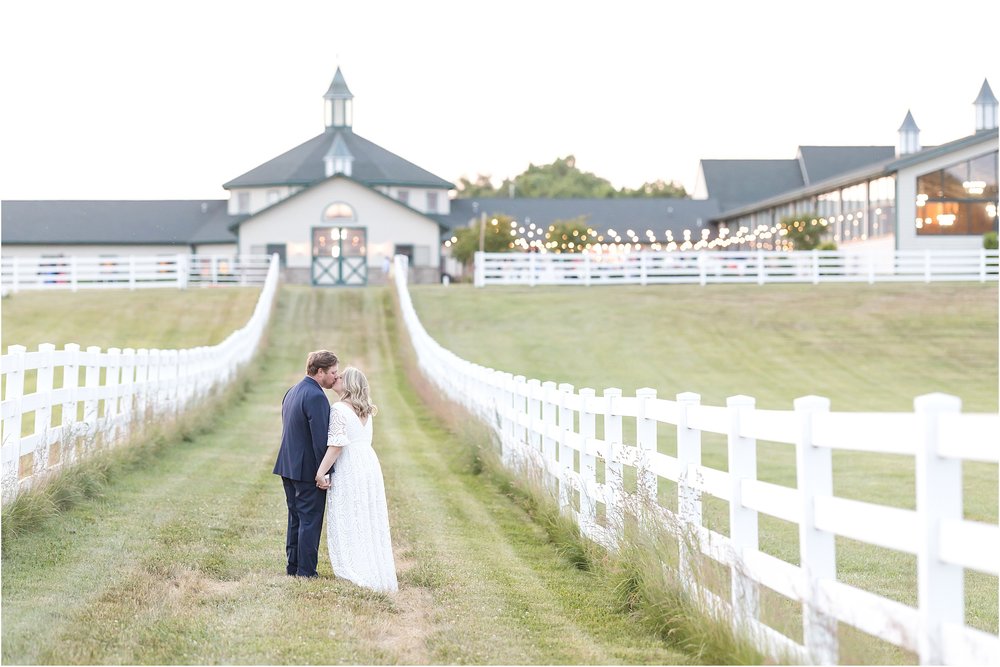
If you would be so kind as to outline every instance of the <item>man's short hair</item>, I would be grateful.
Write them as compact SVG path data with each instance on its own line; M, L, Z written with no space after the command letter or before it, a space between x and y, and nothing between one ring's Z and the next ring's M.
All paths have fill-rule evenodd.
M338 357L333 353L326 350L319 350L310 353L307 359L307 366L306 371L309 376L314 376L321 370L327 369L338 364Z

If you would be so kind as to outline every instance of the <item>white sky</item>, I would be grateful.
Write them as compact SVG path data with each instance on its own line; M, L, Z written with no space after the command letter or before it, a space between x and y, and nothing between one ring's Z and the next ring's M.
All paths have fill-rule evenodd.
M486 172L497 182L535 165L574 153L578 167L630 188L655 179L676 180L692 190L700 158L793 158L798 145L894 145L906 110L911 108L925 146L950 141L974 132L973 102L985 77L1000 95L1000 59L995 40L1000 4L993 0L664 1L460 0L383 1L365 0L141 0L16 0L0 4L0 199L155 199L226 198L221 184L323 132L322 98L339 63L354 95L355 132L448 180Z

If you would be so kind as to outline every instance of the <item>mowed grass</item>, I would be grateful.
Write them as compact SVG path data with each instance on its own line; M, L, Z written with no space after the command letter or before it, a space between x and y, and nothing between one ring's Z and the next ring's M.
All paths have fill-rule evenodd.
M475 288L465 285L411 287L415 308L428 332L443 346L469 361L532 378L595 388L620 387L628 396L641 387L654 387L662 399L687 391L699 393L704 404L725 405L726 396L752 395L762 409L791 409L794 398L811 394L829 397L834 411L912 411L914 396L940 391L961 397L964 411L996 412L998 397L998 291L996 284L841 285L632 286L579 288ZM914 458L838 451L834 453L834 493L839 496L911 509L915 506ZM838 579L910 605L916 604L916 561L911 555L837 538ZM996 464L963 464L965 517L991 523L998 523L998 477ZM967 623L997 633L998 577L969 572L966 577ZM795 449L779 443L758 442L758 478L795 488ZM797 526L764 516L760 518L760 549L797 565L799 557ZM725 437L704 434L703 462L716 469L728 469ZM728 535L728 504L705 497L705 524ZM862 639L867 662L909 662L914 657ZM793 606L774 593L771 607L779 610L771 622L780 627L802 627ZM674 428L659 425L659 451L676 455ZM676 509L676 484L660 480L660 503ZM634 438L634 420L625 420L624 439ZM634 491L634 472L625 487Z
M216 344L247 322L252 314L260 293L260 288L225 287L221 288L111 290L51 291L23 291L5 298L2 303L2 343L4 353L9 345L24 345L30 352L42 343L53 343L59 350L67 343L77 343L84 349L89 346L146 349L179 349Z
M469 445L441 426L403 375L390 293L385 289L335 290L286 287L280 291L266 352L254 361L240 398L219 410L208 430L159 447L155 458L114 479L100 500L84 502L4 546L2 623L4 664L684 664L692 661L616 611L611 590L567 561L519 506L469 468ZM306 353L322 346L337 351L343 362L366 370L379 411L375 424L375 443L385 476L394 548L401 589L395 596L372 593L332 577L324 539L321 544L319 580L298 580L284 575L285 502L279 479L270 473L280 438L280 401L286 389L302 377Z

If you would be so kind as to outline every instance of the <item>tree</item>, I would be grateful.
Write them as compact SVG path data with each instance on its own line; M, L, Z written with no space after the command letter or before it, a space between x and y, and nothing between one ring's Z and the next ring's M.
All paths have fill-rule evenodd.
M624 187L619 190L618 196L623 197L653 197L676 198L687 198L688 194L682 185L673 181L669 182L661 180L657 180L652 182L646 182L638 188L634 190Z
M593 198L642 197L668 197L687 198L687 193L681 184L660 180L648 182L635 189L624 187L617 191L608 180L589 172L585 172L576 167L574 155L569 155L564 158L558 158L550 164L544 165L529 164L524 172L512 178L505 179L499 187L494 188L490 176L479 174L473 182L463 176L458 181L458 194L459 198L490 197Z
M490 197L495 197L499 196L498 190L493 186L490 175L478 174L474 182L464 176L459 179L457 190L460 198Z
M816 249L820 244L827 229L826 223L821 223L815 214L802 215L785 217L779 223L781 239L790 244L794 250L809 250Z
M591 233L586 221L586 215L567 220L556 220L550 226L545 236L546 246L550 252L561 253L570 253L583 252L589 244L596 242L596 235Z
M511 244L515 237L511 233L512 228L510 224L514 219L507 215L500 214L486 217L485 233L483 236L485 252L507 252L512 250ZM481 221L477 218L470 226L457 230L455 234L456 240L451 246L452 257L467 266L473 259L474 255L480 248L480 229Z
M564 158L557 158L552 164L537 166L529 163L528 169L512 180L506 179L499 189L502 194L513 184L515 195L522 197L579 198L598 198L613 197L616 191L610 182L589 172L583 172L576 167L574 156L570 155Z

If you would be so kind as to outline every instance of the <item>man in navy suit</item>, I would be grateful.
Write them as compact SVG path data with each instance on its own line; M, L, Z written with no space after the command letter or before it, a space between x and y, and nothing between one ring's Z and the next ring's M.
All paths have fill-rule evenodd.
M315 577L318 555L318 548L323 521L327 491L318 487L315 478L319 464L326 453L329 427L330 405L324 390L333 388L339 369L337 356L325 349L309 353L306 368L307 376L286 392L282 402L282 439L273 473L282 477L288 511L288 520L286 537L287 575Z

